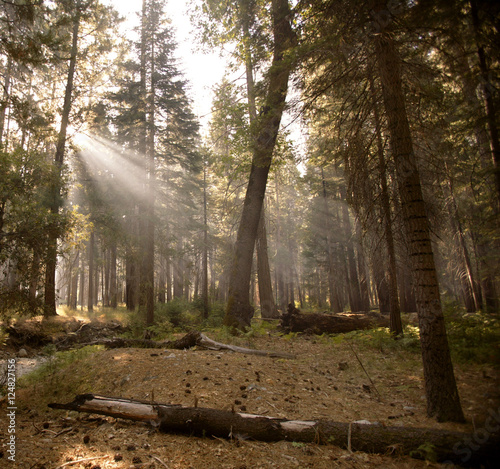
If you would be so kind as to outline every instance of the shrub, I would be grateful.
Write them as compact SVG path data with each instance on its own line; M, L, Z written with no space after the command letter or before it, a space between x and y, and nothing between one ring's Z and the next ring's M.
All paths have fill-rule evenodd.
M448 318L447 325L447 330L450 346L452 356L455 360L463 362L471 362L479 364L500 364L500 323L497 318L481 313L476 314L454 315Z

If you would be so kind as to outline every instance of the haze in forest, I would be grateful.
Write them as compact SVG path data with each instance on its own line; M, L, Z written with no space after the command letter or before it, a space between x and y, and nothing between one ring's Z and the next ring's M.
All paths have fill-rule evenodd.
M188 325L221 328L229 334L247 333L259 320L275 322L301 314L320 324L320 318L367 314L388 321L383 333L394 339L404 338L408 315L417 314L428 417L442 421L464 422L446 330L448 317L494 322L499 308L500 141L498 133L500 37L496 21L500 15L498 3L481 0L289 2L285 0L223 2L200 0L190 3L193 32L186 33L188 16L178 1L148 0L114 5L137 11L136 34L124 33L116 10L100 0L29 3L15 1L0 4L0 292L2 318L9 322L25 316L51 318L63 313L93 317L104 310L121 311L143 337L171 333ZM187 50L192 45L210 52L205 60Z

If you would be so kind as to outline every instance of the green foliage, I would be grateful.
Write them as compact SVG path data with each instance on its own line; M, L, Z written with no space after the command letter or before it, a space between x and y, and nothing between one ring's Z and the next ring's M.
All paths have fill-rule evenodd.
M92 387L98 372L92 365L92 356L104 348L100 346L88 346L80 349L54 353L55 352L47 347L46 352L49 356L46 362L30 373L21 377L18 381L21 398L19 402L22 408L28 407L32 410L37 409L43 412L47 412L47 403L57 400L72 400L75 395L92 391ZM36 400L31 401L32 396L36 396ZM67 372L68 368L72 369L71 373Z
M146 328L144 319L139 316L136 312L132 312L127 321L128 323L129 331L123 334L125 338L143 338L144 332Z
M19 149L12 152L0 152L0 264L6 264L8 281L0 283L0 318L4 318L11 312L34 315L40 312L41 298L32 294L42 283L44 259L47 247L46 241L49 233L55 233L60 237L70 229L72 216L68 211L62 211L56 214L50 212L51 201L49 196L54 186L63 186L64 182L54 170L53 166L47 163L47 155L39 152L29 152Z
M380 350L405 351L413 353L420 353L419 331L415 326L407 325L404 329L404 337L399 339L394 339L391 335L388 328L380 328L368 330L362 330L354 331L344 334L334 335L331 339L333 343L341 343L349 339L358 346Z
M421 445L420 445L418 449L410 452L410 456L417 459L423 459L427 461L433 462L437 462L437 455L435 446L431 443L427 442Z
M462 362L467 362L481 364L500 364L500 321L495 317L479 313L474 314L468 314L461 316L448 317L447 326L448 337L452 356L453 359Z
M277 329L277 324L269 321L259 320L257 321L253 321L250 327L243 334L244 337L250 338L255 337L264 336L273 331Z
M225 304L221 302L217 302L210 307L209 317L205 320L203 322L202 328L219 328L223 326L223 322L225 315Z
M291 341L296 339L298 335L298 333L296 332L290 332L284 335L283 334L283 338L288 341Z
M173 328L181 328L189 324L189 319L188 312L193 305L183 299L175 298L171 301L166 303L157 303L155 311L155 318L157 323L162 323L167 321L171 324Z

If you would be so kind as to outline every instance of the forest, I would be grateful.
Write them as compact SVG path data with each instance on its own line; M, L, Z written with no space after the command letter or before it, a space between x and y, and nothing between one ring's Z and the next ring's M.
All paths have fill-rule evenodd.
M225 55L228 65L223 78L213 88L210 115L197 116L189 78L185 75L169 7L175 0L137 0L136 24L131 31L112 3L101 0L0 0L0 344L6 348L21 324L56 324L64 317L70 328L78 320L119 319L134 340L157 341L195 330L211 331L225 342L286 351L292 340L330 340L356 350L324 325L342 319L386 322L372 334L382 350L409 345L418 349L425 400L422 415L438 422L471 423L461 402L453 362L464 349L468 331L482 331L474 346L489 349L480 365L498 367L500 266L500 141L498 129L500 102L500 4L491 0L196 0L188 1L193 47ZM350 337L366 347L368 333L355 330ZM300 329L286 329L295 314L307 324ZM481 376L499 375L488 368ZM366 369L370 390L375 387Z

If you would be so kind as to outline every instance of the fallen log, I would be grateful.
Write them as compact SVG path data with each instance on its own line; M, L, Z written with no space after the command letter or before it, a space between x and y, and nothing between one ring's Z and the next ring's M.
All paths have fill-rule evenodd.
M500 437L497 426L496 433L481 435L430 429L403 427L388 427L374 424L358 423L345 423L321 420L301 421L207 408L155 403L144 401L108 397L91 394L77 395L74 401L66 404L54 403L49 404L50 408L98 414L150 423L164 432L176 432L192 435L227 438L250 439L268 442L283 440L324 444L330 443L343 448L371 453L408 454L420 460L431 454L439 462L449 462L464 465L473 465L493 463L497 460Z
M196 346L212 350L227 350L239 353L276 358L281 358L292 359L296 356L284 352L266 351L246 348L228 344L225 344L214 341L198 331L191 331L180 339L173 341L156 341L148 339L130 339L115 337L116 338L101 339L80 345L103 345L109 348L126 348L130 347L149 348L161 348L182 350L191 348Z
M376 327L389 327L389 319L382 315L375 313L347 313L335 314L313 313L301 313L295 308L290 308L282 317L281 322L281 328L289 332L300 332L320 335L321 334L344 333L356 330L370 329Z

